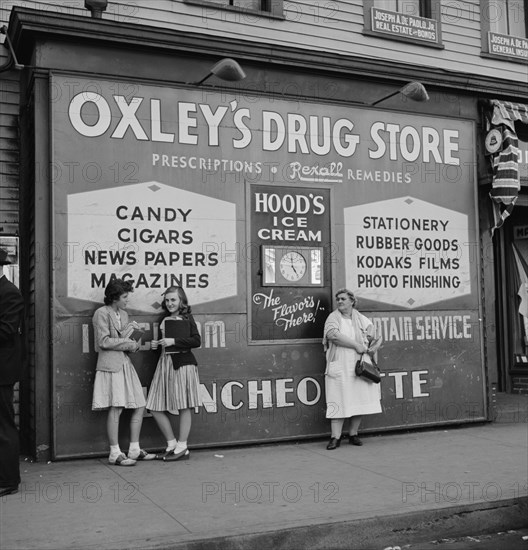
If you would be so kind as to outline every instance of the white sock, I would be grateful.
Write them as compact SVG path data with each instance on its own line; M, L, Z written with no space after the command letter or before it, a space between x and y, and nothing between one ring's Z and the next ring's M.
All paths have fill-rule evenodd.
M130 442L129 450L129 454L131 452L139 452L140 450L139 442Z
M172 450L176 447L177 443L177 439L167 440L167 446L166 451L168 451Z
M118 445L110 445L110 456L112 457L116 457L120 455L118 454L121 454L120 446Z
M181 452L187 449L187 441L177 441L177 442L175 450L176 454L179 452Z

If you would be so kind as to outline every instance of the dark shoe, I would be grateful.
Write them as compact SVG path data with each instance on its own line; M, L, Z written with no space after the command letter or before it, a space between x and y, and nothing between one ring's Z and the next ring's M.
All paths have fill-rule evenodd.
M358 435L352 435L350 436L349 437L349 444L357 446L362 446L363 444Z
M174 451L168 456L163 459L165 461L175 461L188 460L190 457L190 451L187 449L184 450L178 453L174 453Z
M326 450L333 450L339 447L341 442L340 438L331 438L326 448L328 449Z
M174 454L174 449L169 449L171 450L166 450L162 452L155 455L155 459L158 460L165 460L165 458L173 454Z
M3 497L8 495L17 493L18 491L18 486L13 486L9 487L0 487L0 497Z

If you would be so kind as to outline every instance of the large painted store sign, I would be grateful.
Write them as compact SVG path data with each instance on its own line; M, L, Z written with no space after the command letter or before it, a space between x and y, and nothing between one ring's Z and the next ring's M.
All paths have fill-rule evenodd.
M146 329L141 350L132 358L147 392L157 359L149 344L158 332L163 290L174 284L185 288L202 335L202 347L197 351L204 407L193 427L194 442L204 444L287 438L329 432L324 415L324 358L319 339L337 287L347 286L356 292L363 310L386 340L379 361L386 366L382 382L384 414L369 419L365 427L382 428L476 419L485 416L480 344L477 234L475 208L475 151L473 122L328 104L226 94L208 89L174 88L54 75L51 83L54 313L56 334L53 343L55 375L57 455L85 454L88 439L95 453L106 447L102 417L89 410L95 361L91 316L103 299L104 287L114 276L134 281L129 313ZM158 442L156 429L146 419L146 437ZM457 416L443 414L451 401L457 405Z

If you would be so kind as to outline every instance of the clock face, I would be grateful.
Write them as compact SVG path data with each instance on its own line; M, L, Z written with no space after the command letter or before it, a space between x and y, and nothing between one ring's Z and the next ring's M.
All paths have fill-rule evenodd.
M299 252L288 252L282 256L279 263L279 268L282 275L286 280L293 281L299 281L303 277L306 272L307 266L305 258Z

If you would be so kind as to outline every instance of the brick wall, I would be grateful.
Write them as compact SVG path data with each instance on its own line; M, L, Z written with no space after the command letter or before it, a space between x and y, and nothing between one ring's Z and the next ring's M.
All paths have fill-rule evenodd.
M512 374L512 389L513 393L525 394L528 395L528 368L527 372L523 374Z

